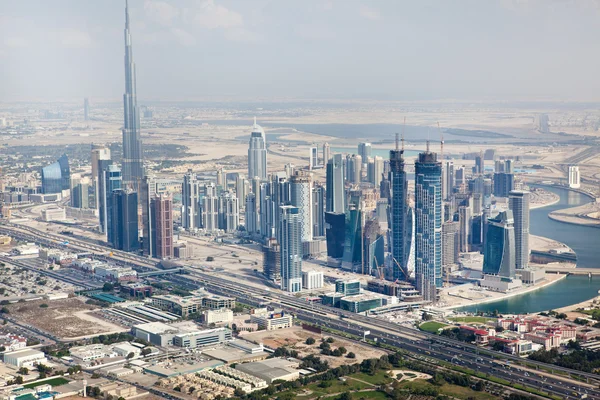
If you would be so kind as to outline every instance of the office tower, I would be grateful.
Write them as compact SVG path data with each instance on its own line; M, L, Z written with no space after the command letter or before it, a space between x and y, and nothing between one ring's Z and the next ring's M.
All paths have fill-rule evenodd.
M343 158L341 154L334 154L332 158L328 160L326 172L326 211L330 212L343 213L345 210L345 194L344 173Z
M512 159L508 159L504 161L504 172L511 174L514 174L514 162Z
M99 209L99 196L100 190L99 186L102 179L103 172L111 162L111 154L110 149L102 145L96 145L92 144L91 155L92 183L94 195L94 205L96 209Z
M271 238L266 241L266 245L263 248L263 272L267 279L274 281L278 281L281 277L281 248L276 239L275 238Z
M372 147L371 143L365 142L360 142L358 146L358 155L361 156L361 160L365 163L368 159L368 158L372 156Z
M137 104L136 81L136 73L135 64L133 60L131 35L130 34L130 26L129 11L126 3L125 15L126 19L124 32L125 36L125 93L123 97L124 105L124 123L122 132L123 142L123 158L122 162L123 172L123 181L125 185L138 189L144 174L143 167L143 155L140 131L140 122L139 109Z
M216 232L219 228L219 198L215 195L206 195L202 200L202 208L201 212L202 218L202 227L208 232Z
M369 159L368 164L367 173L367 177L368 181L376 187L376 188L380 186L380 183L382 179L383 173L383 158L379 156L374 157Z
M362 266L361 273L371 275L376 271L378 267L384 267L384 258L385 248L384 239L378 221L373 219L366 221L363 231L363 238L362 243L363 247L362 256Z
M349 182L357 184L361 182L362 161L362 157L359 155L353 155L346 158L347 168L347 179Z
M263 128L256 123L256 118L254 118L254 124L252 128L248 152L248 180L257 177L261 180L267 180L267 158L266 137Z
M71 199L70 203L71 207L83 209L89 208L89 199L88 195L89 191L89 184L85 183L80 179L72 179L71 195Z
M453 221L443 223L442 228L442 269L446 275L454 265L457 264L459 257L460 223Z
M256 234L259 230L259 224L258 209L256 200L257 196L253 193L249 193L246 195L245 218L245 227L246 231L250 234Z
M415 267L416 287L426 300L436 301L436 288L442 288L442 220L443 216L442 199L442 164L437 159L437 154L428 150L419 154L418 159L415 164Z
M523 269L527 267L529 263L530 250L529 247L529 226L530 198L530 193L526 191L514 190L509 193L509 209L513 212L514 224L515 246L515 260L517 269Z
M248 182L243 175L239 174L236 176L235 189L236 196L240 205L245 204L246 195L247 195L249 186ZM258 198L258 193L255 193L257 196Z
M227 192L223 192L219 198L219 204L218 208L219 214L219 229L221 229L228 233L232 233L238 230L240 222L239 217L239 203L237 197L233 193Z
M84 119L85 121L89 121L89 100L88 98L84 98Z
M220 168L216 173L216 185L221 187L222 189L226 190L227 188L227 173L225 169L224 168Z
M327 165L329 160L331 157L331 149L329 143L328 144L327 142L323 144L322 155L323 153L323 165L325 166Z
M174 257L173 216L172 198L162 194L151 199L151 208L152 232L153 236L150 240L153 242L152 251L152 256L161 259L170 258Z
M494 218L489 218L487 226L486 242L484 248L484 253L483 274L489 274L510 278L515 277L515 264L516 260L515 249L515 242L514 221L511 209L500 213Z
M580 188L580 176L579 167L577 166L569 166L568 169L568 184L570 188Z
M42 186L42 193L47 194L60 193L64 190L70 190L70 170L67 156L63 155L54 163L42 168L41 174Z
M141 218L142 230L142 244L143 254L147 256L156 256L155 223L152 213L153 213L152 209L153 205L152 202L157 193L156 192L156 182L154 177L146 175L142 180L140 187L139 200L142 212Z
M390 230L389 243L390 251L392 258L392 280L401 280L405 281L409 278L407 265L410 246L410 239L412 231L408 225L408 208L407 197L408 187L407 178L405 170L405 162L403 157L404 149L400 150L398 146L398 139L396 136L396 149L390 151L390 171L388 177L390 185L390 190L388 200L388 225Z
M469 252L469 244L471 241L472 215L472 210L470 206L459 206L458 209L460 229L459 240L459 252Z
M203 227L201 195L201 186L197 179L195 173L194 175L191 171L183 176L182 193L182 227L187 230L194 230Z
M264 213L261 210L261 214L273 213L271 223L266 225L272 229L266 232L270 233L273 232L273 234L265 235L268 237L278 237L278 232L280 224L279 221L280 216L279 207L282 205L289 205L291 202L291 196L290 189L291 185L285 173L279 172L271 175L269 192L270 190L270 199L268 203L268 210Z
M480 151L479 155L475 157L475 164L474 173L477 174L484 174L485 172L484 160L483 151Z
M345 238L345 225L346 217L345 213L337 212L325 212L325 228L326 232L327 254L330 259L339 260L343 257Z
M506 172L502 172L498 173L494 173L493 192L494 196L499 197L507 197L510 191L514 190L514 174Z
M309 241L313 239L312 210L312 180L310 174L304 173L301 171L297 171L295 175L290 180L290 201L293 206L297 208L297 213L301 223L301 241Z
M362 260L363 252L362 254L363 227L364 223L360 197L356 196L352 196L346 212L345 233L345 238L342 262L342 268L349 271L357 272L361 272L363 259Z
M451 196L455 185L454 166L453 161L447 161L443 173L443 199L448 201Z
M101 231L107 235L107 241L111 244L113 241L112 221L113 215L112 211L113 203L112 198L113 192L122 188L122 173L119 167L111 164L104 170L103 177L100 187L100 225Z
M260 186L259 195L254 201L258 201L257 208L258 215L257 220L259 224L257 228L260 234L264 238L270 238L275 237L275 215L278 208L275 204L275 200L273 191L274 189L274 184L272 180L267 182L263 182ZM248 214L246 212L246 218L248 218ZM246 206L248 208L248 202Z
M111 234L110 242L115 249L131 252L139 250L138 221L138 200L136 191L128 190L118 189L112 192L111 223Z
M280 222L278 242L280 243L281 265L281 289L292 293L301 291L302 285L302 237L303 223L300 216L298 207L290 206L280 206Z
M313 187L312 192L312 213L313 235L315 237L321 237L325 236L325 189L322 185L318 184Z
M318 149L318 147L312 147L310 148L309 149L309 170L311 170L319 166Z

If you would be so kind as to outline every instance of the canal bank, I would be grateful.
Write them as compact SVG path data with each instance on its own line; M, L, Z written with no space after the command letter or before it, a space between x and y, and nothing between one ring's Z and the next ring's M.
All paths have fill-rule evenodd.
M545 186L544 189L555 193L561 198L558 202L549 206L531 210L530 217L530 234L541 236L563 243L573 249L577 256L577 268L600 268L600 229L579 225L567 224L549 219L548 214L554 211L578 206L591 201L586 195L562 188ZM501 313L533 313L562 307L583 302L597 296L600 289L600 277L577 276L571 275L549 286L497 301L460 308L459 311L476 312L491 312L496 310Z

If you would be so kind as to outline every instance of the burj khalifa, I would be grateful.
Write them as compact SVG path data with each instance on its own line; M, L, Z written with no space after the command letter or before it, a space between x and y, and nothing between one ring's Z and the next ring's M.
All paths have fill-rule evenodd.
M137 190L143 177L143 156L141 139L140 134L140 120L139 109L137 105L136 84L136 74L135 65L133 59L130 29L130 24L128 4L126 0L125 15L126 19L125 24L124 36L125 42L125 55L124 59L125 67L125 93L123 97L124 105L124 123L122 132L123 138L123 157L122 161L123 175L123 184Z

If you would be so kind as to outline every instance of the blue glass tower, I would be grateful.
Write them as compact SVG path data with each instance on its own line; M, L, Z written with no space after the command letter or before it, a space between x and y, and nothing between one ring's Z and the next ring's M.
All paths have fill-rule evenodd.
M496 217L488 220L484 251L484 257L483 272L486 274L498 275L502 277L511 278L515 278L516 260L516 245L515 238L514 219L512 210L508 210L499 213Z
M42 186L42 190L44 194L61 193L62 190L70 190L70 169L67 155L63 155L54 163L42 168L41 174Z
M429 144L426 152L420 153L415 164L415 269L416 287L426 300L436 301L436 288L442 288L442 219L443 214L442 195L442 165L437 159L437 154L429 151Z
M390 187L390 191L388 199L388 220L390 227L389 245L392 258L392 276L393 280L407 280L409 276L407 267L410 245L411 229L408 223L408 213L407 194L408 190L407 177L405 170L405 162L403 156L404 150L398 149L398 138L396 138L396 149L390 151L390 170L388 176Z

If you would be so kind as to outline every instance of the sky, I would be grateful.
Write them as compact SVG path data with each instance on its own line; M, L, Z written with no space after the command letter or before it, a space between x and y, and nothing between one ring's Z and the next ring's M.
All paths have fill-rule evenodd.
M408 101L450 99L473 101L494 100L600 101L600 0L287 0L129 0L134 58L136 63L139 100L164 101L226 99L363 99ZM69 101L84 98L119 101L124 90L123 37L125 0L0 0L0 101Z

